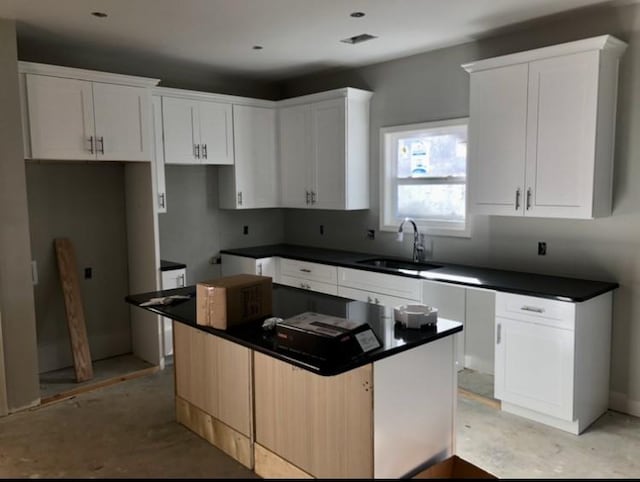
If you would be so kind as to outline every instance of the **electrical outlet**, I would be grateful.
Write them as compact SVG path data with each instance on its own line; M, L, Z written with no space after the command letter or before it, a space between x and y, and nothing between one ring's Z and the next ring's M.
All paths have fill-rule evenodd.
M368 229L367 232L367 239L372 240L376 239L375 238L375 230L373 229Z
M214 265L219 264L221 264L221 257L219 254L218 256L214 256L210 258L210 264Z
M84 268L84 279L92 279L92 269L91 267L88 267Z
M320 235L324 235L324 225L320 225L319 227Z
M249 229L248 225L244 225L243 228L243 233L244 235L248 235L249 233Z
M546 255L547 247L547 246L546 242L538 242L538 255Z

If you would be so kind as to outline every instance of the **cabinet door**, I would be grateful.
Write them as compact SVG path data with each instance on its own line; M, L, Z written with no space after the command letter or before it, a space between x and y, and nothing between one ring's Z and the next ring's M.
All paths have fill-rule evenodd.
M129 161L151 161L151 134L149 118L150 108L150 92L145 88L93 82L93 94L95 118L95 128L97 152L97 159L102 160Z
M186 269L176 269L178 270L162 271L161 273L162 283L161 285L163 290L177 288L186 286ZM168 356L173 354L173 339L172 320L162 316L163 346L163 355Z
M194 101L183 99L168 97L162 97L163 128L165 161L166 164L199 164L200 160L196 155L196 146L199 153L199 130L197 126L198 118L198 112L197 105Z
M369 478L373 476L373 388L372 366L368 365L331 377L320 376L254 351L255 411L255 424L256 442L315 477L322 478L344 477Z
M230 165L234 163L233 128L232 119L232 105L221 103L205 101L198 102L199 128L199 138L201 162L204 164Z
M26 74L26 86L32 158L39 159L88 160L95 159L95 136L92 89L90 82L72 79Z
M592 218L592 201L594 185L594 173L598 88L599 56L597 50L532 62L529 68L529 107L527 129L526 215L548 217Z
M155 171L156 190L157 202L156 204L158 213L167 213L167 207L166 188L165 173L164 150L162 134L162 112L161 97L157 96L152 96L152 113L153 135L153 157L152 162L154 163Z
M470 84L469 171L470 175L469 188L474 214L522 215L523 211L525 191L524 181L525 171L525 143L527 115L527 91L528 69L526 63L471 73Z
M234 135L236 196L242 200L241 208L261 208L276 207L278 203L279 182L276 161L276 119L275 110L268 108L234 105L233 110L233 123Z
M312 165L312 207L323 209L345 209L346 146L345 141L346 128L345 126L346 102L345 98L317 103L312 105L312 128L313 150L311 155L315 156L315 161Z
M308 206L310 186L309 175L312 158L310 109L308 105L300 105L280 109L278 113L279 119L280 161L281 195L281 202L283 207L301 208Z
M528 322L496 317L495 380L495 398L548 415L571 421L573 417L574 357L574 331Z

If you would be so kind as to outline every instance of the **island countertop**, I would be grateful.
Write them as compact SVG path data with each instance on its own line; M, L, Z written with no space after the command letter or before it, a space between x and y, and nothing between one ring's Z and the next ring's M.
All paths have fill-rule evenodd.
M244 248L220 250L221 253L260 259L273 256L383 273L480 288L572 302L581 302L615 289L620 285L615 282L582 279L464 265L428 260L438 268L424 271L392 269L362 264L363 260L384 257L380 255L287 244L276 244Z
M309 291L282 285L273 284L273 316L285 319L303 312L310 311L331 316L336 316L368 323L383 346L350 359L339 358L326 360L287 350L277 345L274 332L262 329L262 320L232 327L226 330L218 330L211 327L198 325L196 321L196 286L130 295L125 298L128 303L138 306L152 298L178 294L191 296L186 300L178 300L169 305L141 307L192 327L212 334L289 363L323 376L333 376L453 334L462 331L462 324L455 321L439 318L436 327L421 330L404 328L396 324L389 314L390 310L378 305Z

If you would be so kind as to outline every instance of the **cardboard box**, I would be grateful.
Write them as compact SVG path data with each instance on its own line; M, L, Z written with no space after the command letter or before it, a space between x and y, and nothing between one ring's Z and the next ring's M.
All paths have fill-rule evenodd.
M447 459L430 467L414 476L415 479L442 478L459 479L463 478L482 479L496 479L498 478L471 463L455 455Z
M197 307L196 320L197 324L224 330L232 326L256 320L270 315L272 311L272 278L264 276L241 274L221 278L209 281L197 283L196 294L196 303Z

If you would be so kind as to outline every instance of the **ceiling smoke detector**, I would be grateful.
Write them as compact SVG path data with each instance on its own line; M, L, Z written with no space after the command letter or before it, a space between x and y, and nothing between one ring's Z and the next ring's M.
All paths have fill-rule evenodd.
M341 42L352 44L355 44L363 42L377 38L378 37L368 34L364 33L366 34L362 34L354 36L344 39L341 40Z

